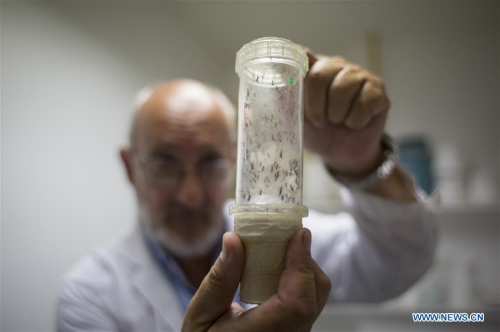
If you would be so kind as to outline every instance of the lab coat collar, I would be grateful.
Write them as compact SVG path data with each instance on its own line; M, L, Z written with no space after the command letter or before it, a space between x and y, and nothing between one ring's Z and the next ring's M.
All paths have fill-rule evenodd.
M157 327L158 331L180 331L183 320L183 316L179 300L170 282L166 279L157 263L152 258L144 238L141 232L140 225L137 224L128 238L118 246L118 252L129 259L133 265L130 277L134 285L137 289L151 304L154 308Z

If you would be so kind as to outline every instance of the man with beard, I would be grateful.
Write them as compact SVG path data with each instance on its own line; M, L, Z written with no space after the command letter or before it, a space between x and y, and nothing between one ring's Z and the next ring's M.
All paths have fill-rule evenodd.
M425 273L431 263L436 242L435 221L432 213L401 166L394 164L394 150L390 140L383 132L390 103L380 78L342 58L321 56L308 52L310 69L305 79L305 107L304 142L307 149L320 155L332 176L345 185L342 194L351 214L327 215L312 211L303 224L312 232L313 242L307 229L298 231L289 243L285 271L281 279L278 294L260 306L245 312L246 305L238 302L237 288L243 265L243 250L238 237L232 231L232 221L228 213L230 182L236 159L234 110L226 97L216 89L192 80L179 80L147 87L138 94L138 109L133 122L129 146L120 151L130 181L136 192L140 210L137 227L124 237L103 248L74 268L65 278L60 292L58 310L58 330L179 331L184 322L184 331L229 330L268 330L299 331L310 329L326 302L378 302L401 294Z

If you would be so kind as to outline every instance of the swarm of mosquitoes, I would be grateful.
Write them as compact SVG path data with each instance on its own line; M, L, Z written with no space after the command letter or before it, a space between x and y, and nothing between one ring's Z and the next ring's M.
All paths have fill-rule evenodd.
M264 194L272 196L285 203L298 203L298 194L300 190L300 159L288 157L283 146L288 146L292 149L296 148L298 141L296 130L287 131L283 129L283 121L292 121L291 128L295 128L297 120L295 116L296 109L292 106L290 111L284 107L278 108L274 114L259 114L264 112L252 112L252 99L259 100L254 92L251 99L251 93L247 88L243 105L246 114L251 111L253 116L245 116L244 126L246 140L241 146L244 150L242 159L245 170L246 188L240 191L241 202L249 202ZM293 90L286 85L279 87L271 80L271 85L275 87L272 97L276 101L282 100L287 92L293 98ZM279 146L277 156L271 156L267 150L269 143ZM252 76L256 83L262 82L265 76ZM274 105L285 105L285 102L278 102Z

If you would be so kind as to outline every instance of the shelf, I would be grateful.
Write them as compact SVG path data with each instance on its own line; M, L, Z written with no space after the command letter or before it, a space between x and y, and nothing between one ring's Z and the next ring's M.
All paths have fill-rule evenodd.
M500 210L499 205L494 204L482 205L466 204L468 203L460 205L441 205L436 207L435 211L438 217L470 217L486 215L492 216L497 215L500 217ZM304 198L304 205L310 209L325 213L339 213L347 210L340 199L332 198L334 199L324 199Z
M469 215L488 214L499 214L500 212L498 204L478 205L467 203L459 205L441 205L437 207L436 213L440 215L456 215L460 214L461 215L465 214Z

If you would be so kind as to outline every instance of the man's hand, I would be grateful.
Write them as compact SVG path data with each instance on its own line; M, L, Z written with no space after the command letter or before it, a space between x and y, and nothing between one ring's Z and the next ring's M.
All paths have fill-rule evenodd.
M385 91L383 82L380 78L364 69L347 61L340 57L328 57L314 54L304 47L309 58L309 71L305 79L305 96L304 145L310 150L319 154L327 165L335 171L353 177L362 176L377 167L380 161L381 151L380 143L390 103Z
M182 332L229 331L241 332L246 331L309 331L325 305L330 293L331 284L329 279L310 256L311 234L308 229L301 229L296 232L289 242L286 254L285 268L280 280L278 293L259 306L246 311L237 303L231 303L241 278L244 264L244 249L238 236L234 233L225 233L223 240L223 251L196 293L189 305L182 328Z

